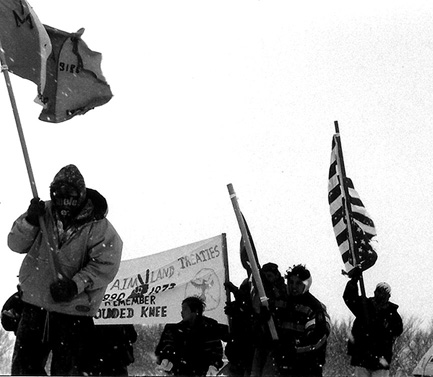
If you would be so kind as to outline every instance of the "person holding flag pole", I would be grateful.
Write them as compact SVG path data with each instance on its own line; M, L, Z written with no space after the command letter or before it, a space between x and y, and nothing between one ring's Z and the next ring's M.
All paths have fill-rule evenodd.
M343 294L343 299L355 318L348 344L348 353L351 357L351 363L355 368L355 377L388 377L392 354L392 346L395 340L403 331L402 320L397 311L398 306L389 301L391 290L390 286L384 282L378 284L372 297L367 299L362 272L373 266L377 259L377 254L372 245L372 239L377 235L374 223L365 209L363 204L350 179L346 175L339 131L338 122L334 121L336 133L333 139L329 177L328 196L335 235L346 269L344 273L350 277ZM357 292L359 283L361 295Z
M357 282L359 283L362 297L366 297L362 271L371 267L377 261L377 254L371 244L371 240L376 234L374 224L367 212L355 189L351 180L347 178L346 173L340 136L338 121L335 121L334 124L336 132L333 137L330 170L329 168L328 196L333 228L346 270L342 274L347 275L351 278L353 274L357 275ZM368 318L368 312L364 310L365 318Z
M269 309L269 299L266 295L260 272L245 220L240 209L236 194L232 184L228 184L227 186L236 217L240 228L247 255L250 268L253 279L253 283L257 291L262 309L265 314L267 324L271 338L275 345L278 341L278 335L273 318ZM268 354L268 356L264 361L262 357L257 357L257 351L256 353L251 370L251 376L262 376L276 373L272 354Z
M44 90L46 74L46 61L52 49L49 37L44 27L35 14L27 2L23 1L21 4L23 20L28 20L34 26L29 29L22 27L16 28L22 33L26 33L21 36L24 41L29 40L35 42L29 45L15 42L19 47L12 49L9 55L9 49L3 49L2 38L10 38L10 35L22 35L12 30L7 30L8 24L7 19L2 20L2 25L0 37L0 53L1 71L3 72L13 112L27 171L33 197L31 204L31 209L37 211L37 207L43 207L44 204L40 201L38 193L22 126L9 74L8 59L12 62L19 57L27 62L29 59L32 65L22 64L18 64L17 74L34 82L38 85L39 95ZM54 253L50 253L49 258L52 276L56 279L62 279L56 258ZM42 216L36 216L43 234L47 234L45 223ZM52 250L57 250L47 237L45 241ZM11 4L7 4L11 10L16 6L14 1L10 1ZM3 17L7 14L6 9L2 9ZM36 77L34 77L28 72L37 72ZM10 45L15 41L8 41ZM1 6L6 7L6 2ZM33 56L39 57L34 60Z
M45 202L32 200L28 210L15 220L8 236L8 246L13 251L25 255L19 273L19 282L22 293L23 311L18 325L12 363L12 375L43 375L48 354L52 352L50 371L52 375L82 375L89 372L93 366L92 351L94 324L93 319L99 308L108 285L115 277L119 269L122 252L122 240L106 216L108 207L105 198L97 191L86 187L84 179L77 167L71 164L62 168L55 176L50 186L50 201ZM56 251L60 278L51 276L53 267L49 262L48 255ZM39 219L42 217L46 226L46 235L41 229ZM56 247L54 250L43 240L50 239Z
M360 259L358 245L355 240L355 230L353 224L353 216L351 204L351 197L349 191L349 185L353 185L346 175L341 142L338 123L339 122L335 121L336 134L334 136L334 140L336 147L336 169L338 170L338 174L340 185L342 203L344 207L343 211L344 215L344 221L346 225L348 248L353 266L358 266L360 269L362 261ZM365 288L363 278L361 273L358 280L360 285L361 293L365 298ZM372 264L377 260L377 254L371 250ZM371 266L362 266L366 269ZM376 234L374 230L373 236ZM372 224L371 218L369 219L371 223ZM349 271L349 276L352 276Z
M114 228L106 218L108 206L105 198L95 190L86 188L83 177L74 165L64 166L55 177L50 188L51 201L44 202L39 198L21 123L9 75L8 63L14 64L13 73L37 83L39 96L43 92L46 78L46 61L51 52L51 41L44 27L26 0L0 0L0 60L18 132L33 196L27 211L16 219L8 236L8 245L14 252L26 254L20 269L19 277L22 294L23 309L16 333L11 375L46 375L46 359L52 351L50 370L51 375L87 375L91 367L90 354L94 326L93 317L97 311L109 282L114 278L119 268L122 250L122 241Z
M329 318L325 306L309 292L312 280L310 272L302 265L297 266L287 271L287 284L282 283L278 284L274 279L280 278L278 267L275 263L267 263L260 269L251 242L251 237L239 207L232 185L228 185L229 192L245 244L254 285L257 290L262 306L261 317L266 318L272 343L265 338L256 349L250 376L263 376L278 375L302 377L322 376L322 371L325 360L327 341L330 330ZM270 311L269 298L261 277L269 279L270 275L274 276L267 282L286 290L279 297L272 300L273 306Z
M259 297L261 302L264 307L268 308L268 301L260 274L250 241L245 223L240 210L235 191L234 190L232 184L228 184L228 188L230 196L235 212L242 235L245 244L246 250L251 268L251 271L258 291ZM273 340L278 340L278 336L272 316L268 322L269 330Z

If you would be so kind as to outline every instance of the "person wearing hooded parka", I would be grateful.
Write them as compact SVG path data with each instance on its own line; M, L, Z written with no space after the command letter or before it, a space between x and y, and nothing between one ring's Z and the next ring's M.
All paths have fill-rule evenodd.
M52 361L49 367L51 375L84 375L89 369L89 347L92 343L92 335L94 328L93 318L97 312L109 283L113 280L119 268L122 251L122 240L113 226L106 217L108 207L105 199L98 191L87 188L83 177L75 165L67 165L56 174L50 186L50 201L45 202L37 198L33 198L27 211L15 221L8 236L8 246L15 252L25 254L19 273L19 281L22 294L23 310L16 334L16 340L12 360L12 375L46 375L45 363L48 354L52 352ZM39 218L43 219L47 234L41 231ZM49 263L53 256L58 263Z

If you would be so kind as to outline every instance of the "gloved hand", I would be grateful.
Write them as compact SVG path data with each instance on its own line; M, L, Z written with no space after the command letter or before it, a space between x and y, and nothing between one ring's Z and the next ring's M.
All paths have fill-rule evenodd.
M229 282L224 282L224 287L232 293L235 294L238 292L239 288L235 286L232 282L228 281Z
M211 365L211 367L210 365L206 374L206 376L217 376L218 370L215 366Z
M44 201L43 201L38 198L33 198L31 201L27 211L26 219L31 225L35 226L39 226L39 216L43 216L45 213L45 205Z
M68 302L72 300L78 293L78 289L76 283L71 279L64 277L61 279L57 280L50 285L50 291L54 301L57 302Z
M237 311L235 302L228 302L224 308L224 312L226 315L231 317L235 315Z
M157 366L157 369L160 370L167 372L169 372L171 371L173 367L173 363L171 362L167 359L163 359L160 365Z
M362 270L359 266L355 266L349 273L349 277L354 281L358 281L360 278L362 274Z
M268 307L266 306L261 306L260 309L259 317L261 322L266 323L269 321L272 315L272 314Z
M1 323L3 327L6 331L12 331L16 333L20 319L21 319L21 315L18 313L13 309L8 309L10 310L3 310L1 313Z

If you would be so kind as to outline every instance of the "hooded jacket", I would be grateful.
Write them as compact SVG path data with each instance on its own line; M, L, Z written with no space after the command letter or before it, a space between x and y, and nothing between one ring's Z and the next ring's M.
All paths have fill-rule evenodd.
M44 219L47 230L47 236L58 250L53 252L47 242L46 236L42 234L39 227L31 225L26 219L27 212L21 215L14 223L8 237L8 246L17 253L26 253L18 275L22 291L22 301L55 312L72 315L87 316L94 316L99 308L108 285L114 278L119 268L123 243L117 232L106 217L107 205L105 198L95 190L85 188L84 179L79 192L85 191L83 198L83 207L75 218L71 227L62 231L53 208L51 201L45 202L45 212ZM50 285L55 279L49 259L50 251L57 259L62 275L74 281L77 285L78 293L70 302L54 302L50 292ZM60 180L65 179L65 174L59 174L71 165L61 170L56 176L51 186L58 184Z

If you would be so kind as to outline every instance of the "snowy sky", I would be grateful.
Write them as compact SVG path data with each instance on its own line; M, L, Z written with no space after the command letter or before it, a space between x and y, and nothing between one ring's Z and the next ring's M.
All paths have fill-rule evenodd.
M225 233L227 237L231 281L239 284L245 276L238 257L240 233L226 185L232 183L254 238L261 263L276 262L283 273L291 265L304 262L313 274L312 293L325 303L333 319L348 318L350 314L341 297L347 278L341 275L343 265L332 230L327 199L327 179L335 119L339 122L347 174L352 180L377 227L379 260L364 276L368 295L379 281L387 281L392 287L392 300L400 305L400 313L430 322L433 309L431 296L433 256L432 144L433 140L433 3L426 1L301 2L275 1L152 1L134 0L123 3L111 0L34 0L29 2L43 23L72 33L84 26L83 39L90 48L103 54L102 69L115 97L107 104L59 125L39 121L40 106L34 103L36 85L11 74L11 78L40 198L49 199L48 185L61 167L72 162L79 167L89 187L99 190L109 201L109 218L124 241L123 260L159 252ZM15 289L21 257L7 248L6 238L14 219L27 209L32 194L5 84L0 91L2 110L0 146L0 246L2 255L0 300L5 300Z

